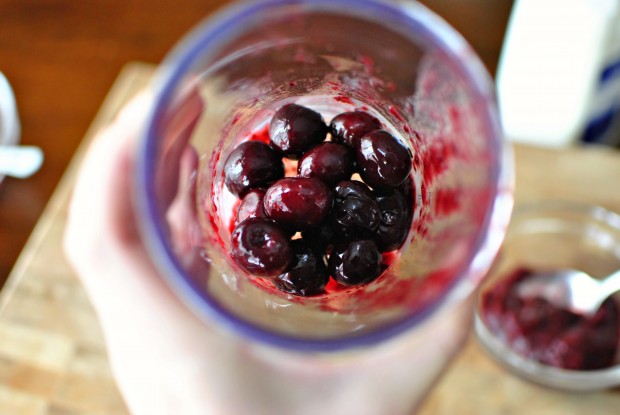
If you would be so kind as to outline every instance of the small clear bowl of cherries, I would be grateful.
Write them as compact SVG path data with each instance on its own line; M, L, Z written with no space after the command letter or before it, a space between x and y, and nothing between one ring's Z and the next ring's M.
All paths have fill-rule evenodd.
M600 207L565 201L548 201L516 208L505 241L488 277L480 287L475 318L475 332L480 344L499 363L511 373L534 383L556 389L575 391L592 391L620 386L620 298L617 293L607 298L596 312L586 315L559 306L550 298L543 295L524 295L523 285L544 273L552 274L554 270L575 269L601 279L620 269L620 216Z
M348 287L366 284L378 278L387 267L384 254L396 250L403 244L410 229L413 213L413 199L410 194L412 161L411 152L371 114L358 110L341 113L326 123L322 114L305 106L289 103L276 110L268 125L268 138L243 141L234 148L225 161L224 169L225 187L238 199L231 237L231 256L237 266L250 275L271 283L279 291L299 296L312 296L324 293L328 285Z

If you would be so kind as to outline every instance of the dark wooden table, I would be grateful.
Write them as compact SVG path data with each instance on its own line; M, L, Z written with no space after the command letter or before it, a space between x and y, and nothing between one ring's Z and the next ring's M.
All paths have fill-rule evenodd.
M27 180L7 179L0 184L0 288L4 282L80 141L122 66L131 59L157 63L186 31L215 9L230 1L223 0L0 0L0 69L14 86L22 123L22 143L40 146L45 152L46 160L40 172ZM423 0L425 4L442 16L463 34L482 58L490 71L494 73L507 21L513 0Z

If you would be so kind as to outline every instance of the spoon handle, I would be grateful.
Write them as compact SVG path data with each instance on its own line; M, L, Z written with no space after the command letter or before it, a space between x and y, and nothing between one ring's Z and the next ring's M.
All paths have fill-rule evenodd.
M620 290L620 270L617 270L601 281L601 292L606 298L610 295Z

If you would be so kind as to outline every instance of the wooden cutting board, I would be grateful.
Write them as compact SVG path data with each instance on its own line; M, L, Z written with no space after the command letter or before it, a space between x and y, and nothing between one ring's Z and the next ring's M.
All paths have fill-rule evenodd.
M131 62L120 74L36 227L0 295L0 415L122 415L127 413L108 366L105 347L97 318L80 284L64 259L61 244L68 202L79 163L85 148L96 131L111 120L119 108L148 82L153 70L151 65ZM620 392L614 391L586 394L569 394L540 388L510 376L487 357L472 338L421 409L421 415L478 415L517 414L540 415L620 414ZM608 149L571 149L559 151L517 146L517 203L545 199L562 199L586 201L620 212L620 154Z

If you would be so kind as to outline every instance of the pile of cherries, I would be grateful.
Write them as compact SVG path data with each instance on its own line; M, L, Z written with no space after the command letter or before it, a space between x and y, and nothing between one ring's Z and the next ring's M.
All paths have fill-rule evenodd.
M518 268L485 292L482 297L482 311L485 322L493 333L504 341L518 354L547 365L572 370L595 370L609 367L615 364L617 352L620 341L620 307L613 297L607 298L593 316L580 315L563 308L559 308L541 297L522 298L518 287L522 282L539 274L535 271L527 268Z
M232 259L249 274L270 279L278 289L298 295L307 296L322 294L331 277L341 285L350 286L365 284L375 279L383 272L382 253L398 249L403 243L409 231L412 218L411 176L412 157L410 151L391 134L383 129L378 119L363 111L346 112L338 115L327 126L321 114L309 108L295 104L287 104L276 111L269 125L269 144L259 141L247 141L238 145L227 158L224 169L226 188L241 200L235 219L235 227L232 233ZM286 177L283 158L297 160L297 177ZM356 172L363 181L351 179Z

